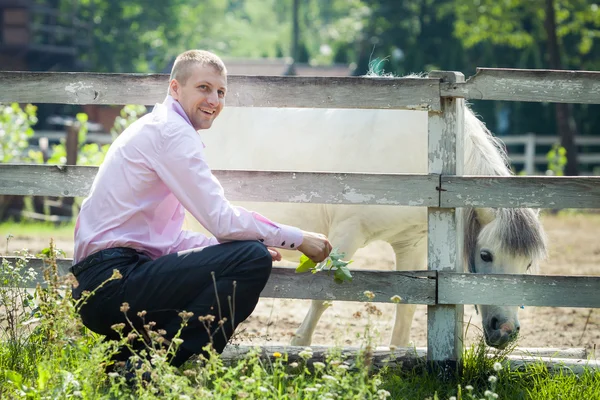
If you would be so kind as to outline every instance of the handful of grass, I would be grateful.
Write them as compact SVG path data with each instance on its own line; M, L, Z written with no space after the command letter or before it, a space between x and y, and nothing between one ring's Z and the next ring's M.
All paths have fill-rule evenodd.
M346 281L351 283L352 279L352 276L347 266L353 261L345 261L341 259L345 256L345 253L338 253L338 249L336 248L332 250L327 258L321 262L317 264L305 255L301 256L299 264L295 271L297 273L302 273L309 272L315 273L323 271L334 272L334 282L340 284Z

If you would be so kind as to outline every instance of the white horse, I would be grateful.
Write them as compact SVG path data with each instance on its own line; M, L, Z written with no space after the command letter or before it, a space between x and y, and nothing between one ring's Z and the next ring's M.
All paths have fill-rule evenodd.
M201 131L209 164L214 169L269 170L376 173L427 173L428 147L427 113L416 111L344 109L225 108L209 131ZM333 245L346 253L346 259L351 259L357 250L376 240L383 240L391 245L396 257L396 270L426 269L427 251L427 208L415 207L302 204L288 203L236 203L279 222L326 234ZM529 209L476 209L465 211L465 261L470 271L480 273L524 273L546 255L545 236L536 211ZM464 143L459 148L465 151L464 175L509 175L504 151L470 109L466 106ZM489 345L502 348L517 335L519 328L518 307L479 306L486 340ZM390 345L408 346L410 329L415 309L415 305L398 305ZM320 300L313 300L310 310L292 340L292 345L310 345L317 322L327 306ZM204 231L192 217L188 216L186 224L188 228ZM299 252L284 252L284 258L298 261Z

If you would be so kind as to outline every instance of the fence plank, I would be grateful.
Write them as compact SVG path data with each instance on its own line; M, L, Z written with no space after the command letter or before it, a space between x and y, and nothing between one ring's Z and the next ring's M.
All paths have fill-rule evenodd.
M529 207L554 208L596 208L600 203L600 177L537 177L517 176L507 177L441 176L441 182L440 203L442 207L502 207L506 208Z
M234 201L253 201L307 203L401 205L425 206L438 205L439 197L437 190L440 178L432 175L416 174L368 174L252 171L222 170L213 172L225 189L228 199ZM66 197L87 196L96 172L98 167L11 164L1 164L0 169L0 194L61 196Z
M430 113L428 119L428 131L429 135L428 146L428 173L433 174L463 174L463 152L457 151L458 144L463 142L464 124L464 99L447 98L442 100L442 114ZM427 359L445 368L456 369L460 363L462 355L463 331L462 327L464 311L461 305L438 305L428 306L427 315L428 327L427 344L428 350ZM455 209L428 208L428 270L448 270L462 272L462 219ZM463 82L465 77L460 73L434 71L429 75L444 82Z
M440 87L441 96L460 97L468 99L544 102L575 103L596 104L600 102L600 72L584 71L538 70L487 68L478 68L476 74L463 83L443 83Z
M344 108L369 108L427 110L440 111L439 80L422 78L304 77L252 76L230 75L228 81L227 106L273 107ZM163 101L167 92L169 74L126 74L51 72L7 72L0 72L0 102L78 104L131 104L152 105Z
M494 275L449 273L441 270L438 274L438 303L443 304L464 304L526 306L569 307L600 308L600 276L558 276L536 275Z
M352 270L353 279L352 283L338 284L334 283L333 276L327 273L310 273L296 274L294 268L284 267L274 267L270 278L261 295L263 297L301 299L336 300L347 301L365 301L364 290L371 290L375 295L373 302L390 303L392 296L399 295L403 303L412 304L435 304L436 294L436 273L428 271L390 271ZM39 272L36 281L28 282L27 287L34 287L38 283L43 283L41 271L47 266L41 258L30 258L28 262L28 266ZM72 263L72 259L58 259L57 264L59 275L66 275ZM4 257L14 266L16 257Z

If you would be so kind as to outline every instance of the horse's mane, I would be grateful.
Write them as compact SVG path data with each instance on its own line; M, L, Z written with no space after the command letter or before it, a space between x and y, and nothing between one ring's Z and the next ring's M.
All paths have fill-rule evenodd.
M532 259L534 269L540 260L545 257L547 252L546 237L542 226L539 220L537 211L530 208L500 208L488 211L494 213L493 225L485 232L498 243L497 249ZM486 175L509 176L514 174L509 168L508 157L502 142L493 136L489 129L485 125L475 114L468 105L465 105L464 116L464 146L465 156L464 175ZM464 252L469 269L472 270L475 256L474 252L482 230L482 225L477 216L477 210L472 208L466 208L464 214L465 223L464 227L465 231ZM410 74L406 78L421 78L426 76L422 74ZM388 74L383 77L394 77ZM367 76L376 76L371 73Z

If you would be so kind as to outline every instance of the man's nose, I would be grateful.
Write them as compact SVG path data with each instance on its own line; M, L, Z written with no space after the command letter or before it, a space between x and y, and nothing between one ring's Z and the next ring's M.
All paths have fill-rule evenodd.
M211 106L215 106L218 104L219 100L218 95L216 91L212 91L209 95L207 100Z

